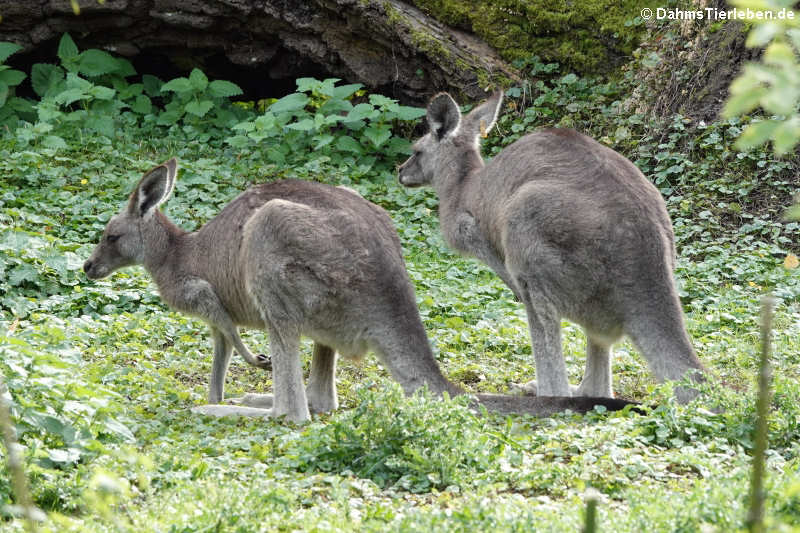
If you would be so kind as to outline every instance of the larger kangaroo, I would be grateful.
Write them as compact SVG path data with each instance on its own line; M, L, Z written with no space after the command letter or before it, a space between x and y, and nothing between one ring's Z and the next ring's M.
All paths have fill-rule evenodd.
M497 92L487 101L462 118L457 104L446 93L435 96L426 108L430 132L416 142L412 156L398 168L399 182L406 186L432 185L440 199L439 214L443 235L451 246L488 264L525 305L535 360L538 381L526 385L542 396L612 396L611 345L627 334L648 362L658 380L672 380L704 371L686 332L673 277L675 253L673 229L660 193L628 159L586 136L568 129L547 129L521 137L486 164L481 158L479 140L494 125L502 103L502 92ZM563 317L582 325L587 337L587 359L584 377L576 390L569 386L561 345L560 322ZM677 398L686 401L696 393L691 389L678 388Z
M267 329L271 346L274 395L246 395L243 402L257 407L207 405L197 410L202 413L283 416L296 421L307 420L311 411L324 412L337 408L335 378L336 350L345 357L358 357L372 349L408 394L426 384L433 393L461 394L464 390L444 378L431 350L418 310L412 285L405 268L399 239L386 212L350 190L311 182L290 180L259 185L244 191L203 227L191 234L176 227L157 207L171 195L176 180L177 162L174 158L145 173L120 212L110 219L99 243L83 267L89 279L101 278L124 266L140 264L151 274L168 306L203 319L211 327L214 350L208 402L215 405L223 400L225 374L234 348L251 364L264 368L269 367L269 359L251 354L240 339L237 326ZM519 398L496 395L479 395L478 400L494 411L546 415L567 409L584 412L597 404L619 410L628 402L570 398ZM315 340L308 386L304 389L298 346L301 333Z

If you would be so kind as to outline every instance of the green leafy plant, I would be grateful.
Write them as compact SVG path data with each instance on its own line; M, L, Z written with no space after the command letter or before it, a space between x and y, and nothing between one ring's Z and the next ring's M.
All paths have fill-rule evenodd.
M309 152L313 152L315 159L325 158L337 165L345 164L366 171L379 159L392 161L408 153L410 144L407 139L393 136L393 128L404 122L415 120L425 113L422 109L399 105L396 101L380 95L369 95L368 100L353 104L353 100L362 88L361 84L336 85L338 79L317 80L312 78L297 79L297 92L285 96L272 103L262 115L232 127L240 134L228 138L226 142L233 147L240 148L269 140L265 147L268 158L279 165L306 159Z
M189 77L179 77L163 84L160 88L162 94L171 93L172 97L168 99L164 107L164 111L159 115L157 123L161 125L171 125L181 120L187 124L197 125L204 121L218 127L227 127L238 117L233 108L222 105L230 97L242 94L241 89L234 83L222 80L209 81L205 74L200 70L196 68L191 71Z
M22 47L16 44L8 42L0 42L0 126L11 127L15 126L18 120L18 115L29 115L32 110L30 102L23 98L15 96L15 87L22 83L26 77L24 72L14 69L4 63L10 56L19 51Z

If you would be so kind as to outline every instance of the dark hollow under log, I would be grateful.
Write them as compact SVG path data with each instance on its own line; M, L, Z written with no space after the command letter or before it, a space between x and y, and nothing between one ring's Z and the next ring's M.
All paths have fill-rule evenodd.
M125 0L79 0L80 15L75 15L69 0L0 0L0 40L19 43L30 56L49 54L49 61L54 61L58 38L68 31L81 49L100 48L132 60L141 73L150 73L143 64L154 64L179 76L193 67L199 67L212 77L233 80L257 95L273 95L287 88L281 85L300 76L333 76L362 84L408 103L423 103L431 94L444 89L467 101L483 98L487 87L510 82L516 75L491 47L473 35L446 26L401 0Z

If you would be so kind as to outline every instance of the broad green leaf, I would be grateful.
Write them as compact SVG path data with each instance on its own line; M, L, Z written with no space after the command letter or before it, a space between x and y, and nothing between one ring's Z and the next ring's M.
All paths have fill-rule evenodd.
M289 124L286 127L293 130L302 131L310 131L314 129L315 125L314 120L310 119L305 119Z
M208 87L210 94L215 97L230 97L239 95L243 93L239 86L229 81L220 80L211 81Z
M4 83L0 81L0 107L4 106L7 100L10 90L8 86Z
M785 80L784 81L770 88L762 98L760 102L763 109L769 113L777 115L788 115L794 112L797 108L798 99L800 99L800 88Z
M251 141L247 136L243 135L238 135L225 139L226 143L235 148L243 148L249 145Z
M388 109L392 107L392 106L396 107L398 105L396 101L387 97L383 95L377 94L369 94L369 102L375 106L376 106Z
M201 117L205 116L208 112L214 105L212 101L207 100L197 101L194 100L186 104L185 109L186 112L196 116Z
M116 59L108 53L104 51L95 49L90 49L81 53L78 58L78 68L79 72L91 77L104 75L115 72L119 69L119 65Z
M22 49L22 46L14 43L8 42L0 42L0 63L3 63L10 56Z
M208 78L200 69L194 68L191 72L189 76L189 80L191 83L192 87L196 92L200 92L205 90L208 86Z
M49 135L42 139L42 145L48 148L57 149L67 149L68 147L67 143L62 137L53 135Z
M62 62L76 59L79 54L78 48L77 46L68 33L64 33L60 40L58 48L57 55Z
M336 142L336 146L338 149L353 153L359 155L363 153L363 149L361 145L353 138L349 136L341 136Z
M34 91L39 97L43 97L60 83L64 80L64 71L60 67L50 64L38 63L33 65L31 73L31 81Z
M116 93L114 89L102 86L94 86L89 92L90 95L100 100L109 100L113 98Z
M353 122L357 121L371 118L375 116L380 113L371 105L366 103L362 103L355 106L347 115L344 120L346 122Z
M131 105L131 110L139 114L145 115L150 113L152 109L152 104L151 99L146 95L142 94L137 97Z
M313 140L316 144L314 146L314 150L319 150L331 144L335 138L332 134L323 134L321 135L315 136Z
M357 83L355 84L350 84L339 86L334 88L333 93L333 98L343 100L348 99L359 90L364 86Z
M780 32L781 28L779 24L775 22L758 22L748 35L745 43L747 47L756 47L763 48L768 43Z
M109 138L114 138L116 130L114 122L112 118L106 115L90 115L84 125L91 130L96 132Z
M14 69L9 69L0 72L0 82L4 83L10 87L17 86L26 78L26 74L24 72Z
M774 150L777 155L783 155L789 152L800 140L800 117L795 116L790 119L783 122L776 128L772 134L773 146Z
M128 442L135 442L135 436L127 426L115 419L110 417L103 421L105 431L116 436L122 440Z
M142 76L142 82L145 91L150 97L159 96L161 92L164 82L157 77L150 75L146 74Z
M161 86L161 91L172 91L178 93L189 92L193 90L192 84L188 78L180 77L167 82ZM147 86L146 82L145 84L146 88Z
M400 106L395 113L397 119L406 121L415 120L423 116L427 113L425 108L412 107L408 106Z
M387 125L382 126L371 126L362 130L363 135L372 143L374 147L379 148L392 136L391 128Z
M758 106L761 99L768 90L764 87L756 87L748 91L739 92L735 94L731 91L732 95L725 104L722 112L723 116L728 118L741 115L749 112Z
M317 88L321 83L321 81L316 79L317 78L306 77L295 79L297 92L311 92Z
M780 123L775 120L764 120L764 121L752 123L743 131L735 143L735 147L740 150L744 151L760 145L767 141L771 136Z
M71 89L67 89L61 92L54 97L54 100L58 103L64 106L69 105L74 102L88 97L87 93L83 90L78 88L73 88Z
M795 56L790 45L784 42L775 41L769 45L764 52L763 57L763 61L765 64L774 65L780 67L792 67L795 62ZM795 69L798 67L794 64Z
M89 81L82 78L77 74L73 72L67 72L65 86L68 89L78 89L82 91L87 92L95 85Z
M292 93L281 98L272 104L268 109L274 114L303 109L310 101L307 95L300 93Z

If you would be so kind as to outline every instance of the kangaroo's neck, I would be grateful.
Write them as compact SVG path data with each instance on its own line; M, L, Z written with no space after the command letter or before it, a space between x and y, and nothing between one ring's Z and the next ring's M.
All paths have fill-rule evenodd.
M458 250L469 255L475 255L473 234L478 225L477 218L481 210L479 205L482 200L480 189L480 176L484 163L478 151L471 147L461 151L443 165L433 184L439 199L439 216L441 230L446 241L452 246ZM465 234L465 219L471 227L468 231L469 235Z
M160 288L169 283L169 279L175 276L175 270L181 263L183 241L187 233L172 222L160 211L156 210L147 222L142 224L142 240L147 243L142 263L145 268L153 277L155 282Z

